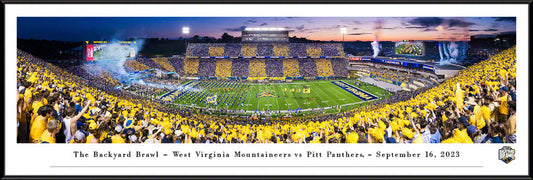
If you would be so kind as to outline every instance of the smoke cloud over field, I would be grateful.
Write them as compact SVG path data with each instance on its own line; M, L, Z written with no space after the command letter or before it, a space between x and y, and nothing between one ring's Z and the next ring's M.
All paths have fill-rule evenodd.
M373 49L373 57L377 57L379 54L381 50L381 46L378 39L381 35L381 33L383 26L383 21L382 19L378 19L375 24L374 31L375 29L375 38L371 45Z
M119 43L119 40L113 40L109 43L104 45L99 45L98 52L94 54L96 60L84 65L83 69L88 73L95 75L99 75L106 71L114 78L123 84L115 88L119 89L124 87L122 86L128 87L128 85L140 85L162 89L169 89L173 90L176 89L182 91L198 91L200 90L189 85L186 86L182 85L168 84L147 82L143 80L143 78L155 75L157 73L166 73L158 69L153 69L137 72L128 72L125 67L126 60L135 60L138 52L142 50L144 40L136 40L129 44ZM132 58L131 55L135 55Z
M468 48L468 42L464 41L441 41L440 43L439 41L439 46L440 64L442 65L454 63L457 63L465 59Z
M124 67L125 62L129 59L126 58L131 54L133 49L135 54L140 51L144 42L143 40L136 40L135 43L127 44L122 44L117 40L112 40L111 43L105 44L101 48L95 56L98 60L92 62L92 64L96 66L102 70L121 76L127 76L125 77L133 76L133 74L127 73ZM120 77L120 79L124 79L124 77Z

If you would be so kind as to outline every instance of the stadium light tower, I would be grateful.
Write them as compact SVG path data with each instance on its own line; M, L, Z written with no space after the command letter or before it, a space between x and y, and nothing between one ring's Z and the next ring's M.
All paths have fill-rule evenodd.
M182 34L189 34L190 30L189 27L182 27Z
M343 41L342 46L344 43L344 36L347 32L347 31L346 27L342 27L340 30L341 33L343 37Z
M182 34L188 35L190 32L190 31L189 27L182 27ZM188 45L187 38L185 38L186 48L187 50Z

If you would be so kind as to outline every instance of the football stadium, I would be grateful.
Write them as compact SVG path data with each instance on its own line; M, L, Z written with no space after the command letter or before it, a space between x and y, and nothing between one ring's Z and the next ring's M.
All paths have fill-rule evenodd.
M321 41L297 42L286 28L273 27L247 28L240 30L239 40L203 42L192 38L182 40L183 46L155 44L147 39L139 38L124 40L83 40L75 49L60 52L76 54L74 64L38 57L26 46L19 45L17 52L17 142L22 143L503 143L516 143L516 48L514 44L498 47L489 55L470 63L457 63L473 59L477 49L472 38L468 41L444 41L403 40L386 43L377 40L361 43L361 49L370 49L367 53L352 54L349 47L359 42ZM150 49L169 51L176 55L148 55ZM174 53L182 46L184 53ZM183 29L183 33L189 33L188 27Z

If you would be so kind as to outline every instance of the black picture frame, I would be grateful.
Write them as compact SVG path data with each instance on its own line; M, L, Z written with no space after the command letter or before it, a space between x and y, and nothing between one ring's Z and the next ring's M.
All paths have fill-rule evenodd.
M305 0L217 0L155 0L151 1L147 0L2 0L2 9L5 17L5 5L8 4L147 4L224 4L228 3L237 4L342 4L346 3L353 4L526 4L531 5L531 0ZM457 176L453 175L445 176L390 176L386 175L374 176L308 176L304 175L294 176L224 176L33 176L29 175L25 176L5 176L5 167L9 166L5 161L5 157L9 155L3 153L4 164L2 174L2 179L96 179L129 179L133 180L138 179L333 179L405 179L473 179L532 179L531 175L531 171L528 171L528 175L524 176ZM5 89L5 81L7 77L3 73L2 84L2 89ZM5 18L1 18L4 34L6 26L5 22ZM4 108L0 108L4 116L3 120L10 120L6 117ZM5 139L1 137L2 146L5 151ZM5 47L0 52L5 58ZM531 27L531 17L529 20L529 27ZM5 96L2 96L2 101L5 102ZM530 167L530 160L527 165ZM1 64L5 67L5 62ZM4 132L7 127L4 126ZM528 136L531 137L530 131ZM3 41L5 45L5 39Z

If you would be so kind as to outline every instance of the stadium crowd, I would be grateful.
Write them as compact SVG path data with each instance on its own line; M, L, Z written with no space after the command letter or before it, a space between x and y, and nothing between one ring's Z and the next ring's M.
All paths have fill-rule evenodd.
M203 77L211 77L215 76L216 70L216 60L214 59L200 59L199 62L197 73L198 76Z
M192 58L184 61L183 66L184 71L180 71L182 76L191 76L208 77L212 76L219 77L296 77L303 76L307 77L326 76L348 76L348 71L343 60L341 59L314 59L310 58L288 59L252 58L212 59ZM127 63L127 65L132 65L132 69L144 69L145 66L140 67L135 63ZM198 61L198 66L194 68L194 66Z
M70 72L52 65L19 50L17 64L17 108L18 142L41 143L225 143L503 143L516 143L516 48L514 47L465 69L436 87L410 95L399 95L397 100L365 106L344 113L292 118L288 120L234 119L196 113L194 109L180 109L163 105L159 102L125 93L101 89L106 84L94 85L105 80L85 80ZM301 69L316 69L316 64L299 60L300 72L311 73ZM234 60L233 66L246 63L238 63ZM199 64L208 68L204 62Z
M348 65L345 61L344 59L334 58L336 59L331 59L332 68L336 76L345 76L345 77L349 75L348 69L346 68Z
M193 58L189 58L191 59L185 59L184 62L184 76L192 76L197 75L198 71L199 63L199 59Z
M317 71L317 67L314 59L298 59L299 65L300 75L306 77L314 77L318 76Z
M289 56L295 57L296 56L308 56L307 51L307 47L306 43L292 43L290 44L289 45Z
M241 50L240 45L241 44L232 43L228 43L224 45L224 54L222 55L229 57L234 57L239 56Z
M223 45L222 47L218 47L217 46L213 47L209 47L209 56L219 57L223 55L224 53L224 49Z
M317 72L318 76L333 76L335 75L332 68L331 60L327 59L324 59L323 58L316 60L316 62Z
M387 69L373 69L369 71L369 74L374 76L381 77L387 79L396 81L401 82L408 83L413 81L414 79L413 75L399 71L394 71Z
M284 76L283 71L283 60L279 59L266 59L265 61L266 71L266 75L269 77L282 77Z
M319 48L310 48L308 47L306 51L307 51L307 56L315 57L323 55L322 54L322 50Z
M168 58L164 57L159 57L155 58L152 58L152 62L153 61L158 64L159 64L160 67L164 69L161 69L167 72L176 72L175 67L170 64Z
M252 77L266 77L266 70L265 61L261 59L251 59L253 60L249 60L249 76Z
M131 71L142 71L148 69L149 69L151 68L141 63L136 60L127 60L125 63L125 67L131 68L130 72Z
M249 61L248 59L244 59L241 58L233 60L231 71L231 75L235 77L247 77L249 74Z
M184 68L183 70L184 64L184 60L183 58L175 57L170 57L172 58L168 58L169 63L172 65L176 73L181 74L185 73L184 72Z
M244 56L248 57L257 56L282 56L284 57L291 56L343 56L342 51L343 53L342 45L338 43L246 43L242 44L238 43L189 43L187 50L187 56L198 57L198 58L212 56L240 57Z
M251 44L247 45L243 45L241 48L241 52L242 56L247 57L253 57L257 56L257 46L255 46Z
M283 67L284 75L290 77L296 77L300 76L300 74L299 61L296 59L283 59Z
M274 55L274 56L278 56L278 57L280 56L285 57L289 56L289 47L287 45L283 45L279 44L280 45L274 45L273 49Z
M257 44L257 55L260 56L271 56L275 55L273 53L273 44L271 43L259 43L261 44Z
M220 77L224 78L225 77L229 77L231 76L232 60L224 59L220 60L217 60L216 63L216 71L215 75L216 77Z
M165 70L165 68L164 68L159 64L154 61L155 57L154 59L145 57L139 57L137 58L136 58L139 63L140 61L140 63L145 65L151 68L157 68L155 69Z

